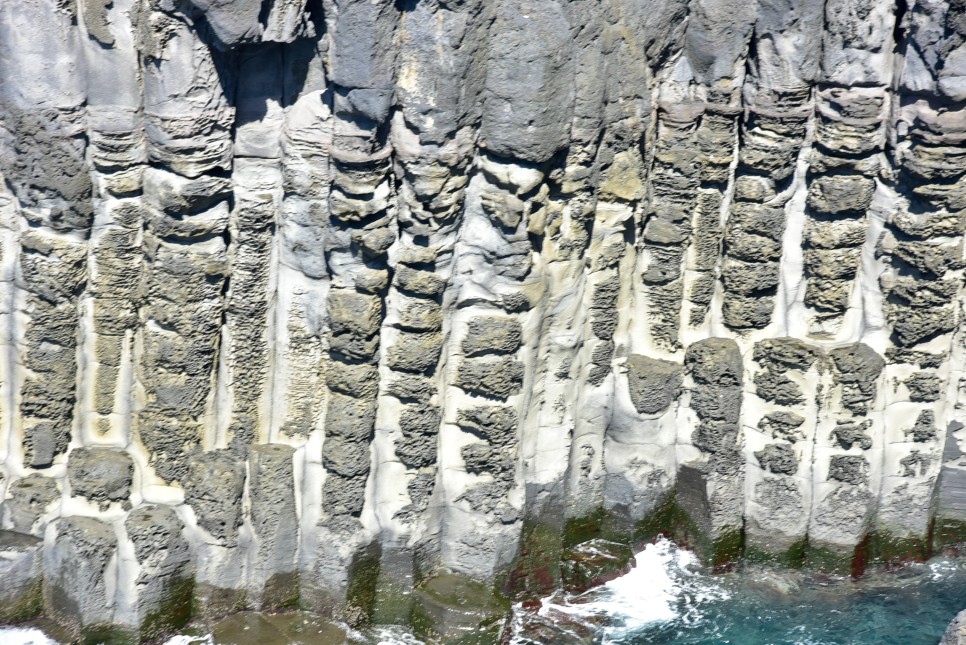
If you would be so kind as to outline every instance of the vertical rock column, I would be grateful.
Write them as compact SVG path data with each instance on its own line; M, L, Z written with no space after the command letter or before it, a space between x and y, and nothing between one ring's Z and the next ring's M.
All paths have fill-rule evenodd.
M0 563L0 574L4 581L4 587L0 592L0 620L5 624L19 623L41 615L43 611L42 581L43 577L43 543L39 538L7 530L0 530L0 552L2 556Z
M9 188L5 177L0 176L0 227L0 313L0 325L4 326L0 337L0 369L2 373L0 380L0 462L0 474L3 478L0 488L9 483L13 461L21 459L22 429L18 422L19 412L15 397L19 394L20 379L16 377L17 370L18 338L16 321L17 311L14 281L19 263L19 219L17 211L18 206L16 198Z
M189 544L182 532L182 522L171 507L159 505L146 505L131 511L124 523L125 531L133 546L133 557L136 563L135 583L136 599L133 609L138 626L138 636L142 642L161 637L186 624L192 616L192 592L194 583Z
M281 198L281 177L276 160L236 159L235 166L234 208L230 225L232 244L230 248L231 279L226 301L224 352L220 355L230 384L231 413L227 428L226 445L243 457L253 442L267 440L268 399L268 375L270 364L269 287L275 217Z
M188 459L184 479L184 501L191 509L191 521L188 536L191 540L191 552L194 569L193 615L209 620L244 609L248 606L246 591L252 551L251 527L245 524L247 505L243 505L246 483L246 464L231 450L213 450L202 453L195 453Z
M699 196L702 168L701 146L697 144L697 132L702 122L700 104L692 101L663 106L659 113L654 146L653 160L649 175L651 194L650 204L652 211L646 219L639 243L639 253L646 265L641 278L645 287L649 333L654 345L666 351L675 351L679 345L680 318L684 285L683 274L684 258L691 236L691 222Z
M473 160L473 128L466 125L478 105L481 75L473 60L479 53L483 6L418 3L402 14L402 28L408 36L400 43L395 94L398 109L393 116L391 137L395 153L394 171L398 189L399 239L392 258L395 269L386 302L386 317L383 324L379 411L375 442L374 491L382 542L380 574L374 610L376 620L389 622L408 621L414 598L408 589L431 574L440 561L440 515L430 506L437 483L438 448L442 401L441 391L445 316L442 309L450 296L454 252L461 218L469 167Z
M213 447L214 437L205 433L206 418L220 330L223 282L228 273L228 264L221 232L227 224L228 208L224 201L198 216L197 239L189 234L165 240L163 234L169 232L163 213L156 222L149 222L145 235L148 264L145 291L145 304L142 310L142 348L138 381L144 389L146 401L138 416L138 436L150 456L149 463L161 479L185 482L186 461L189 454L202 447Z
M276 221L283 195L280 160L281 152L283 69L283 46L264 44L255 52L244 52L239 56L238 85L235 95L236 121L232 175L233 187L233 205L229 225L231 275L225 303L225 325L220 355L222 383L218 385L227 391L229 414L219 408L218 430L226 433L225 444L244 458L252 443L269 440L270 397L269 372L272 361L271 340L274 334L274 320L269 316L271 294L276 276L273 247Z
M932 534L935 548L962 541L966 531L966 506L962 502L966 479L962 463L962 411L966 382L959 367L963 359L963 210L966 206L962 190L964 169L962 121L966 64L962 7L954 4L915 3L907 12L899 45L907 60L900 82L895 113L898 120L893 158L898 207L880 244L880 252L889 265L880 282L887 297L885 312L894 347L889 350L887 374L900 382L894 397L909 402L893 406L901 412L887 431L890 442L886 449L883 507L877 519L884 536L894 540L879 540L883 556L921 554L924 525L930 525L930 513L935 509ZM937 490L929 506L922 502L942 461Z
M852 88L828 87L819 90L816 98L817 122L808 175L807 219L803 238L805 279L804 302L812 317L809 332L813 337L827 339L854 338L858 320L843 328L843 317L852 303L861 301L861 288L854 286L868 226L867 212L872 202L885 136L883 125L888 104L884 88Z
M139 199L105 197L98 205L97 218L92 235L88 260L90 268L89 305L93 319L93 372L88 379L94 414L90 424L98 437L122 444L129 440L131 395L130 386L133 367L133 342L138 323L138 304L140 297L143 261L142 242L142 207Z
M787 337L760 341L754 345L753 359L761 369L754 374L751 392L746 392L744 455L746 460L745 557L779 562L786 566L802 566L805 554L804 548L811 510L813 482L813 455L818 418L817 391L824 362L821 351L799 340Z
M21 392L20 409L24 432L24 465L34 468L45 468L52 465L56 457L66 451L72 434L77 372L77 299L86 282L86 245L68 237L62 237L41 228L22 234L18 286L26 292L25 312L29 318L23 338L22 363L27 370Z
M385 557L398 550L395 567L389 563L383 567L387 585L392 578L397 586L414 575L426 575L438 561L439 544L429 528L434 520L426 515L436 483L438 434L441 421L440 378L439 367L444 341L442 304L451 269L459 215L459 199L466 181L465 166L447 167L446 162L455 160L454 156L436 157L437 152L427 146L425 157L401 160L403 203L400 207L401 233L393 282L387 304L388 312L383 334L387 348L384 361L391 375L383 387L390 400L380 399L380 428L391 428L390 443L395 459L405 469L392 474L380 459L377 495L395 498L385 508L394 510L392 517L379 521L390 538L384 546ZM406 482L405 495L400 487L389 482ZM393 610L384 603L382 613L401 610ZM455 141L447 152L459 149ZM435 185L441 189L437 194L429 188ZM416 244L416 240L427 241L428 245Z
M287 57L299 62L305 48L263 45L257 52L243 52L238 73L237 110L234 149L234 206L230 222L231 283L227 294L221 358L223 386L230 401L230 414L218 419L219 429L225 429L225 445L240 458L248 456L247 489L253 545L249 550L250 564L247 577L247 604L262 610L289 608L298 603L297 555L300 539L294 476L294 448L288 445L264 442L274 440L271 423L274 406L272 366L276 359L272 343L278 321L270 307L276 289L289 289L279 285L275 234L283 199L282 138L285 73L283 66ZM300 420L311 428L314 418Z
M221 176L231 163L231 126L234 114L221 88L231 80L217 67L211 51L185 16L169 14L157 7L140 15L146 34L142 49L149 168L145 175L145 250L147 262L137 378L145 399L137 418L137 434L147 453L148 461L161 480L186 482L188 454L201 449L214 447L213 425L208 416L222 317L224 282L229 270L224 233L228 227L230 183Z
M526 496L520 550L508 590L524 597L541 595L559 587L566 570L567 549L595 536L607 493L603 473L610 404L620 375L615 371L615 333L618 327L620 290L614 288L622 261L629 262L626 234L645 194L642 146L649 125L650 89L647 61L635 55L642 30L635 7L624 5L627 12L611 24L587 5L568 3L565 7L570 25L584 25L574 33L575 100L566 155L557 155L563 166L548 173L546 206L531 212L528 225L544 290L533 292L538 329L530 402L522 414L520 452ZM572 468L571 453L586 461L583 468Z
M539 466L545 477L554 470L551 455L568 452L564 481L563 538L560 547L570 547L597 534L607 491L605 444L622 375L613 368L625 357L615 350L636 351L640 342L648 347L648 318L637 314L646 289L635 275L640 256L633 249L645 204L648 145L653 130L652 95L654 84L647 61L640 56L639 43L654 36L640 5L625 4L616 23L603 20L586 6L568 4L570 24L587 26L574 31L575 101L564 168L551 172L547 209L530 220L535 229L543 218L543 249L539 260L547 286L541 311L551 324L543 329L541 345L558 353L538 377L546 380L539 409L531 405L530 417L536 409L551 425L545 430L533 430L528 424L524 442L524 467ZM544 500L543 521L554 527L555 509ZM531 583L547 585L549 580L536 578ZM529 546L534 554L548 547ZM574 315L565 314L566 307L575 307ZM613 456L620 460L628 455L621 451ZM528 505L536 501L528 490Z
M331 44L330 57L333 109L333 142L331 150L328 207L331 225L326 236L327 259L332 281L328 297L328 314L331 334L326 379L329 394L322 449L322 464L326 471L322 491L322 516L318 554L320 570L314 575L318 598L313 604L355 623L368 620L375 580L371 517L363 518L377 408L380 331L385 309L384 300L390 279L387 253L397 238L395 187L390 171L392 150L387 135L393 80L392 51L384 43L391 42L399 15L394 4L383 0L375 3L356 1L337 6L326 4L326 16L330 23Z
M86 282L86 243L93 217L91 178L85 163L87 144L84 104L87 98L80 32L72 27L78 17L75 3L39 2L7 4L0 10L0 37L5 53L0 60L0 73L5 81L0 97L0 112L11 143L0 165L0 169L20 204L18 229L26 223L32 228L21 236L21 251L14 284L17 313L11 320L11 331L18 337L19 369L7 368L3 378L11 389L19 389L19 424L23 431L23 465L30 468L47 468L67 449L74 427L73 417L77 376L78 298ZM51 59L64 63L50 67Z
M224 447L225 439L216 434L214 406L219 344L223 326L224 294L230 265L226 246L230 214L231 181L224 176L232 166L232 125L236 114L230 102L233 80L225 54L207 46L191 15L166 11L165 5L150 2L139 13L148 163L144 178L144 247L146 262L137 356L137 400L136 432L144 484L180 484L184 495L196 580L194 603L199 615L211 617L239 609L244 595L245 555L238 545L245 463L225 451L202 452Z
M734 330L763 329L773 322L784 324L784 314L773 320L781 275L782 244L786 221L785 203L791 195L789 189L811 109L809 88L805 85L785 92L765 90L757 91L742 124L742 143L734 183L734 194L725 231L724 258L721 268L723 287L722 318L725 325ZM708 239L700 238L695 241L700 250L708 243Z
M425 637L452 640L466 633L484 633L495 639L501 628L504 609L492 589L504 582L518 552L523 494L518 482L519 423L526 366L522 359L529 339L524 336L526 316L533 305L522 288L531 269L530 244L526 234L528 204L519 196L530 194L541 184L542 174L531 167L480 159L484 171L472 177L452 281L458 286L446 354L454 358L447 366L447 387L439 447L440 496L447 502L441 518L440 563L454 574L450 583L442 575L425 582L417 610L430 613L431 623L417 631ZM450 584L469 596L480 610L467 615L445 596L433 596ZM442 600L444 611L432 610Z
M373 435L377 405L379 332L384 310L383 298L390 277L385 265L385 252L395 238L395 213L389 201L388 155L380 153L374 160L356 162L334 159L333 191L329 201L333 224L330 234L330 266L334 280L328 298L331 331L330 358L326 380L329 392L322 457L327 476L323 485L323 524L333 537L319 546L326 555L320 559L334 570L325 574L336 603L344 602L350 566L366 538L359 520L365 501L366 484L370 468L370 444ZM348 187L355 188L357 195L371 192L372 200L351 199L344 191ZM373 229L363 222L375 223ZM354 611L366 611L361 606Z
M668 240L674 245L683 244L682 253L686 253L691 243L692 222L702 237L694 239L695 273L685 273L681 254L675 253L672 278L675 282L651 290L664 301L661 306L674 321L668 329L670 350L680 349L681 314L688 312L689 322L701 327L714 293L714 270L720 271L719 226L722 204L730 198L733 162L737 153L739 117L742 105L742 85L751 65L747 62L752 53L749 45L758 5L729 6L703 0L688 4L688 20L682 44L682 64L679 72L666 75L661 85L661 107L667 111L681 111L675 118L681 124L691 122L693 140L676 154L676 172L661 172L661 134L657 136L653 171L654 207L663 208L659 186L662 182L685 208L673 216L681 220L678 226L667 230L658 219L649 234L660 236L667 233L684 236L681 240ZM757 315L753 309L727 307L722 314L745 321ZM718 334L719 315L716 311L709 319L710 334ZM688 341L708 336L707 332L699 335L687 333ZM688 308L682 302L685 292L692 304ZM691 173L683 164L690 154ZM648 238L651 221L643 234Z
M582 350L572 367L582 387L578 389L573 436L569 458L567 502L567 519L581 520L599 511L603 503L604 474L603 467L605 433L609 422L614 390L613 363L615 347L614 336L619 321L618 304L621 293L620 267L626 253L625 222L634 215L626 204L617 205L598 202L592 216L593 228L585 254L587 264L583 300L586 312L582 327L584 339Z
M46 614L68 630L72 637L88 641L101 642L118 637L114 625L115 600L113 594L117 581L117 538L110 524L92 518L77 516L57 519L52 529L53 543L44 551L45 579L44 584L45 608Z
M328 359L327 295L329 284L325 242L326 230L329 226L328 201L330 182L329 159L332 137L331 93L326 91L320 49L323 40L312 39L285 46L285 60L304 62L312 74L304 80L300 96L284 94L285 120L281 137L282 180L283 194L277 221L277 274L272 311L274 322L271 418L268 433L271 441L299 446L294 456L293 476L296 480L300 539L297 552L300 595L305 606L311 606L311 599L304 593L313 577L317 555L316 540L321 537L316 525L322 512L321 504L323 468L320 448L327 390L324 383L324 369Z
M441 455L442 475L447 496L454 498L443 528L443 564L459 567L459 572L483 580L502 573L510 563L518 536L519 500L510 496L516 484L519 405L525 369L517 354L524 340L521 316L533 306L519 285L530 271L530 244L526 237L526 215L520 194L537 187L542 173L487 160L484 172L473 179L480 192L478 210L467 214L460 244L456 280L464 282L457 298L450 351L458 357L451 368L452 400L456 418L446 418L461 428L461 435L443 437L443 450L454 450L447 440L458 439L460 459L451 464L452 452ZM502 169L509 188L499 188L494 180ZM466 230L479 230L479 236L466 237ZM479 280L489 272L490 278L484 286ZM462 522L452 515L457 512L467 517ZM519 174L514 182L513 169Z
M130 439L134 334L138 326L138 313L143 265L142 236L143 217L141 199L146 155L139 59L131 16L136 0L124 0L116 3L80 3L88 37L84 45L88 100L89 165L95 194L93 227L88 251L89 287L82 301L82 351L79 395L81 399L79 424L83 441L124 446Z
M681 297L677 296L674 301L678 305L675 335L680 338L681 316L683 312L690 312L686 324L702 326L713 295L715 268L727 280L729 265L721 263L720 233L722 204L729 196L729 186L733 180L731 167L736 153L739 120L740 94L733 88L725 89L714 88L709 91L708 101L695 132L694 146L699 152L699 182L690 216L686 218L689 230L685 244L693 250L689 254L687 247L682 270L682 296L686 290L692 307L681 307ZM757 318L756 309L744 303L732 308L725 297L722 314L726 325ZM734 225L732 212L728 219L728 231L725 235L725 249L731 245L730 229ZM689 276L692 261L699 272ZM715 320L718 316L710 316L708 321Z
M318 77L305 80L302 96L289 97L281 139L283 197L278 216L277 241L278 270L274 306L274 373L272 377L273 398L270 435L304 443L321 425L325 388L322 382L322 370L325 353L323 338L328 271L325 259L325 231L328 226L329 156L332 134L331 95L326 91L315 40L289 46L286 50L294 59L299 53L309 67L319 67Z
M744 376L741 352L736 342L730 339L712 338L689 345L685 355L685 366L689 371L691 383L690 406L696 415L698 423L691 437L691 444L700 450L700 459L682 465L678 473L677 500L690 516L697 529L696 536L703 542L696 545L715 566L724 566L736 559L741 549L744 506L744 460L740 449L741 435L740 423Z
M882 375L885 360L866 343L855 343L829 350L821 386L813 464L814 479L812 509L808 534L807 565L811 567L843 573L860 572L865 565L865 555L859 547L866 538L873 517L880 485L884 445Z
M781 263L788 265L796 252L786 246L796 235L786 236L787 218L795 218L795 205L785 208L797 187L796 167L813 109L811 86L819 69L822 34L815 26L822 16L825 2L811 1L791 5L766 0L759 3L745 64L742 102L745 109L741 122L738 158L733 186L733 198L729 206L721 274L723 284L722 301L722 320L726 326L737 331L765 330L773 323L780 327L786 324L784 295L780 286ZM715 229L719 216L717 210L707 213L702 209L696 229L695 244L701 277L695 280L692 290L700 294L702 303L712 297L706 283L715 277L708 272L715 259ZM796 269L792 278L793 284L800 279ZM692 318L702 311L696 307Z
M260 444L252 447L249 454L248 473L248 490L252 530L255 542L254 561L249 574L249 603L263 610L296 607L298 600L297 556L300 538L296 502L293 458L295 448L281 444Z
M932 520L934 492L942 461L953 461L945 452L948 423L958 420L952 410L957 375L952 366L954 333L962 319L963 269L964 196L960 187L966 168L966 160L957 146L966 134L960 123L964 110L939 110L922 100L899 96L898 118L908 129L899 134L894 152L895 180L898 208L891 216L876 251L889 264L879 279L886 298L884 313L895 347L888 354L887 372L889 413L886 417L886 441L882 491L876 525L876 545L882 558L925 557L930 551L926 542ZM953 527L958 515L939 491L936 545L958 540ZM955 475L950 471L947 490L953 490Z
M791 321L791 335L843 342L856 342L863 333L863 314L869 289L865 286L870 268L860 263L867 230L878 228L877 206L872 203L882 162L890 100L888 89L893 79L893 36L897 11L892 0L878 0L862 5L851 0L833 0L826 3L821 62L815 94L815 133L807 177L806 221L803 236L805 289L800 295L806 311ZM857 20L869 27L862 30L854 28Z

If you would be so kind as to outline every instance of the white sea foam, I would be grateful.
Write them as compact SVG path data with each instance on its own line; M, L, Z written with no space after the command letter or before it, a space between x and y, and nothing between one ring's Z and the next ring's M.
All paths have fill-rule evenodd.
M0 627L0 645L58 645L57 641L51 639L38 629L32 628L18 628ZM204 637L177 635L165 641L164 645L214 645L211 635Z
M165 641L164 645L213 645L214 642L211 634L203 637L192 636L176 635Z
M380 626L373 629L372 635L376 640L376 645L425 645L423 641L419 640L404 628L396 626Z
M616 643L624 635L655 623L675 620L687 623L699 620L702 605L727 598L729 594L714 578L697 572L697 559L691 552L678 548L670 541L662 540L648 546L635 556L635 565L630 572L586 593L578 595L556 594L543 599L539 613L544 616L564 615L575 622L590 624L603 633L603 643ZM0 645L58 645L37 629L0 629ZM377 627L362 642L375 642L381 645L419 645L420 641L401 628ZM171 637L164 645L212 645L212 637L182 636Z
M540 615L549 617L562 614L579 623L598 625L603 632L603 643L617 642L621 636L655 623L675 620L690 622L699 619L700 606L707 602L727 598L727 592L711 578L696 571L697 559L691 552L678 548L667 539L647 546L635 556L635 565L630 572L584 594L565 596L555 594L544 599L538 611Z
M0 628L0 645L57 645L56 641L49 638L39 629L31 628Z

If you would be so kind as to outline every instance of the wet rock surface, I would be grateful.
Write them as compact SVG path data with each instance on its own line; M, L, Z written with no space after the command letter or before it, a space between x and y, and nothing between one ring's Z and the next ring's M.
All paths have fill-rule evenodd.
M10 558L18 585L45 577L44 613L75 635L112 631L153 639L194 616L301 607L354 626L412 615L421 588L426 632L459 639L478 623L501 631L502 598L540 597L574 577L599 581L598 562L576 574L565 555L595 540L626 547L665 532L700 547L721 568L744 556L840 573L861 570L867 561L916 559L966 539L964 244L966 200L964 7L952 2L810 1L787 6L707 0L503 1L236 0L4 0L0 16L0 530L45 541ZM441 586L487 595L485 615L462 615Z

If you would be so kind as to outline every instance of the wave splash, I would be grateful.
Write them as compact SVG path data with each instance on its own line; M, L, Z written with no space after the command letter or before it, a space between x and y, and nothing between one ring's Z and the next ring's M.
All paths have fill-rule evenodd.
M686 624L700 620L702 605L728 599L730 592L714 578L701 573L697 556L664 539L647 546L635 556L634 567L626 574L581 594L557 592L543 599L535 611L518 604L515 608L512 645L529 645L547 637L549 631L558 631L560 636L581 640L592 634L600 634L604 644L622 642L630 634L655 623L675 621Z
M716 645L723 642L810 645L936 645L950 619L966 604L966 559L939 557L927 563L911 564L893 570L869 571L862 579L836 578L813 572L778 570L747 565L730 574L711 575L694 554L662 539L636 554L631 572L579 595L559 591L532 604L514 606L510 644L515 645L577 644L636 645ZM349 643L361 645L423 645L403 626L377 626L359 633L346 628ZM25 626L0 628L0 645L57 645L55 641L36 628ZM174 636L164 645L212 645L215 641L210 634L202 636Z

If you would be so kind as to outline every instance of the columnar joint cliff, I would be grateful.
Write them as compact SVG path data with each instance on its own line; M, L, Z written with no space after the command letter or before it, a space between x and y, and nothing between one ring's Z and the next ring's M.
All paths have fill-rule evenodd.
M77 633L118 633L149 640L195 616L298 605L349 622L413 623L422 635L453 643L465 630L500 629L506 600L593 582L601 550L619 553L660 531L684 536L717 565L745 556L847 572L878 560L924 557L933 548L966 538L966 327L963 323L966 184L966 3L939 0L4 0L0 2L0 535L0 621L43 612ZM473 598L474 613L448 606L453 594Z

